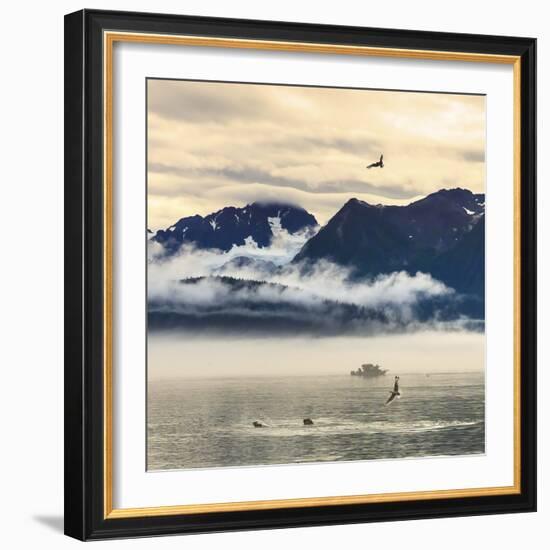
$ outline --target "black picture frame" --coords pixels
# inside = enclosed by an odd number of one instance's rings
[[[84,10],[65,16],[65,534],[81,540],[305,526],[536,511],[536,119],[536,39],[525,38],[244,20],[144,13]],[[104,30],[131,32],[359,46],[416,50],[518,56],[521,68],[520,187],[520,360],[521,490],[516,494],[303,507],[171,515],[105,518],[104,451],[104,251],[103,166],[104,160],[103,79],[103,34]]]

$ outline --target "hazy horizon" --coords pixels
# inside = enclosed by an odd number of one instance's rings
[[[257,337],[227,337],[186,334],[150,334],[148,340],[148,381],[175,378],[197,378],[299,376],[340,374],[347,375],[364,363],[379,364],[382,368],[389,369],[389,375],[404,373],[438,373],[483,371],[485,358],[485,333],[466,332],[425,331],[416,333],[358,337],[337,336],[328,338],[294,337],[275,338]]]

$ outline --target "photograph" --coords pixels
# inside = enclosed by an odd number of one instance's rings
[[[147,361],[146,466],[148,471],[197,469],[483,455],[486,451],[485,225],[486,153],[486,95],[424,90],[399,90],[146,78],[146,197]]]

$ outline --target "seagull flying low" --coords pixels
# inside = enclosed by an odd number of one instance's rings
[[[383,158],[383,154],[381,154],[380,157],[379,161],[370,164],[365,168],[370,169],[376,167],[384,168]]]
[[[393,385],[393,390],[389,391],[390,395],[385,404],[385,405],[389,405],[395,398],[400,398],[401,394],[399,390],[399,376],[395,376],[394,387]]]

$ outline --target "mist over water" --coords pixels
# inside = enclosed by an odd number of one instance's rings
[[[409,372],[446,372],[483,371],[485,359],[485,338],[483,333],[450,331],[430,331],[424,332],[364,337],[351,337],[341,336],[326,338],[300,337],[271,338],[265,337],[255,338],[245,335],[224,337],[205,334],[175,333],[157,333],[148,335],[148,380],[196,377],[214,378],[223,377],[297,376],[335,374],[347,374],[364,363],[377,363],[394,374]]]

